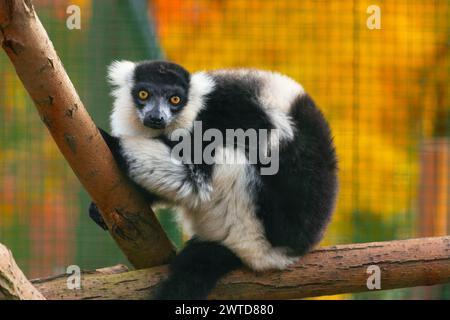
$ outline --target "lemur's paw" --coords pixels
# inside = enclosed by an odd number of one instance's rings
[[[91,202],[91,203],[89,207],[89,215],[92,220],[103,229],[108,231],[108,227],[104,221],[102,216],[94,202]]]

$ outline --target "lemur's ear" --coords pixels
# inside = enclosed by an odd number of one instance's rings
[[[121,87],[123,86],[127,86],[131,85],[134,71],[135,67],[135,63],[129,61],[123,60],[121,61],[114,61],[109,65],[108,70],[108,74],[107,79],[112,85]]]

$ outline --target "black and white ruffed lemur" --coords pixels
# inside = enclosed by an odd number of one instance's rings
[[[278,73],[253,69],[229,69],[191,73],[175,63],[159,61],[146,61],[142,62],[116,61],[109,67],[108,78],[114,87],[112,94],[115,100],[111,118],[112,136],[101,130],[103,136],[119,165],[133,181],[147,193],[149,201],[166,203],[179,208],[179,219],[192,238],[170,264],[168,278],[161,283],[152,297],[156,299],[205,299],[220,278],[229,272],[243,265],[257,271],[286,268],[320,241],[334,209],[338,186],[337,179],[337,159],[330,129],[322,114],[300,84],[288,77]],[[279,153],[278,173],[261,175],[261,164],[248,162],[246,150],[233,145],[222,145],[215,152],[215,156],[232,154],[242,160],[232,164],[219,162],[211,164],[173,161],[171,151],[175,143],[169,138],[175,129],[182,129],[191,132],[195,121],[202,123],[202,130],[217,129],[225,136],[226,129],[277,129],[277,139],[267,139],[265,147],[271,150],[276,147]],[[100,226],[106,227],[95,205],[91,204],[90,215]]]

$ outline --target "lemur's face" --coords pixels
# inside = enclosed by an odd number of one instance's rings
[[[163,129],[171,123],[176,118],[178,113],[186,106],[188,97],[190,76],[188,72],[180,66],[172,63],[164,62],[144,62],[136,65],[134,72],[133,85],[131,89],[131,93],[138,115],[144,126],[154,129]]]

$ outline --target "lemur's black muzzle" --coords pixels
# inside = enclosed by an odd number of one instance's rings
[[[158,112],[152,113],[154,112],[150,112],[146,114],[143,122],[145,126],[155,129],[161,129],[165,127],[166,126],[166,122],[163,116]]]

